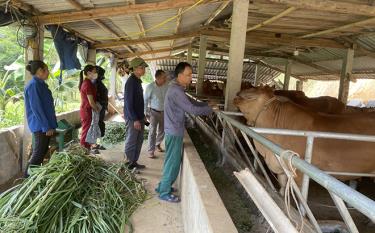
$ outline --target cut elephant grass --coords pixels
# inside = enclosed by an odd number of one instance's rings
[[[146,192],[143,186],[127,168],[125,164],[109,164],[100,159],[85,155],[86,151],[78,146],[72,146],[67,152],[55,153],[48,164],[40,167],[35,167],[29,178],[25,179],[22,183],[5,192],[0,195],[0,233],[46,233],[51,232],[92,233],[99,232],[114,233],[124,232],[125,226],[130,224],[129,219],[131,215],[146,198]]]
[[[106,122],[106,130],[105,135],[102,139],[104,143],[111,145],[113,145],[124,142],[125,141],[126,131],[126,127],[125,123],[119,122]],[[144,135],[144,140],[147,140],[148,136],[148,130],[149,129],[145,128]]]

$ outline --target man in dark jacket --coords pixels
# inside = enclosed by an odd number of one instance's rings
[[[146,167],[137,163],[139,158],[142,146],[143,140],[143,136],[145,123],[144,106],[143,91],[141,77],[145,74],[145,70],[148,66],[142,58],[134,58],[130,63],[129,69],[130,67],[133,71],[126,83],[125,87],[124,100],[124,111],[125,123],[127,126],[127,133],[125,143],[125,154],[127,158],[128,162],[127,162],[130,169],[136,168],[141,169]]]

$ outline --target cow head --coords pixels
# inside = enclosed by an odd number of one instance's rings
[[[273,90],[270,89],[265,87],[259,87],[255,88],[256,87],[248,89],[247,89],[238,93],[236,98],[234,100],[234,105],[237,106],[244,115],[247,120],[247,124],[250,125],[254,125],[256,119],[259,112],[262,110],[265,103],[273,97]]]

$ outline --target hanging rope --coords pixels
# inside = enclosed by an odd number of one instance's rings
[[[300,226],[299,232],[302,232],[304,221],[304,219],[302,211],[295,195],[294,189],[293,188],[292,183],[295,177],[297,177],[296,169],[292,164],[292,160],[294,156],[300,157],[298,153],[288,150],[284,150],[280,155],[280,164],[284,171],[287,177],[287,182],[285,188],[284,198],[284,202],[286,209],[287,214],[290,220],[293,221],[296,226],[297,230]],[[299,223],[291,218],[291,199],[290,197],[291,195],[293,200],[296,205],[300,218],[300,223]],[[284,159],[286,156],[287,158],[287,164]]]

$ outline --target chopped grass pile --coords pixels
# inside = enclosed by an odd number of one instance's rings
[[[73,147],[66,152],[55,153],[48,164],[40,167],[33,168],[30,177],[18,185],[0,195],[0,233],[7,233],[61,232],[100,233],[124,232],[125,226],[130,225],[129,218],[136,209],[146,198],[146,192],[143,186],[126,167],[125,164],[109,164],[98,158],[90,157],[85,155],[85,150],[78,147]]]

